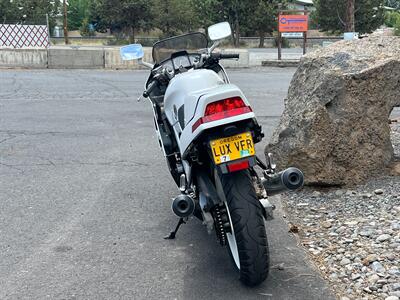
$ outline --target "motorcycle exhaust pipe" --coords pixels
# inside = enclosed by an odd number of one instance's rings
[[[195,208],[195,203],[193,199],[187,195],[182,194],[173,199],[172,204],[172,209],[173,211],[178,217],[183,218],[190,216],[194,212]]]
[[[282,193],[288,191],[293,191],[298,189],[302,187],[304,183],[304,176],[302,172],[298,169],[293,167],[287,169],[276,174],[269,175],[268,177],[263,179],[262,183],[268,195],[270,196]]]

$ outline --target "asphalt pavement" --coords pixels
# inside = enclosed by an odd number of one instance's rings
[[[176,240],[163,240],[164,236],[176,225],[177,219],[171,212],[169,200],[178,193],[169,174],[154,132],[150,103],[136,101],[142,89],[148,71],[54,70],[0,70],[0,299],[308,299],[334,299],[324,282],[312,266],[303,250],[297,246],[297,239],[289,233],[277,200],[278,210],[276,219],[267,225],[271,254],[271,272],[267,281],[257,288],[247,288],[238,281],[226,249],[218,245],[215,235],[208,235],[198,220],[194,219],[180,229]],[[260,154],[283,110],[283,102],[294,69],[247,69],[229,71],[232,82],[238,84],[250,100],[267,137],[257,149]]]

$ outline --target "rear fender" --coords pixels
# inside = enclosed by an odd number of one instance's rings
[[[207,174],[204,170],[196,170],[195,174],[197,180],[197,184],[200,191],[204,196],[201,201],[200,204],[201,209],[205,211],[210,211],[212,207],[221,203],[223,203],[222,202],[218,195],[214,185]]]

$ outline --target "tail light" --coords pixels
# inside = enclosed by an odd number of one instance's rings
[[[206,106],[205,115],[196,121],[192,127],[192,132],[194,132],[200,125],[205,123],[223,119],[247,113],[252,112],[251,106],[246,106],[243,100],[239,97],[233,97],[210,103]]]
[[[228,164],[228,171],[231,172],[235,172],[241,170],[248,169],[250,166],[249,161],[245,160],[246,161],[241,161]]]

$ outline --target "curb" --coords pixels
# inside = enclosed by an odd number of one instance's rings
[[[289,60],[266,60],[261,62],[262,67],[263,66],[272,67],[282,67],[280,68],[287,67],[296,67],[299,65],[300,59],[293,59]]]

